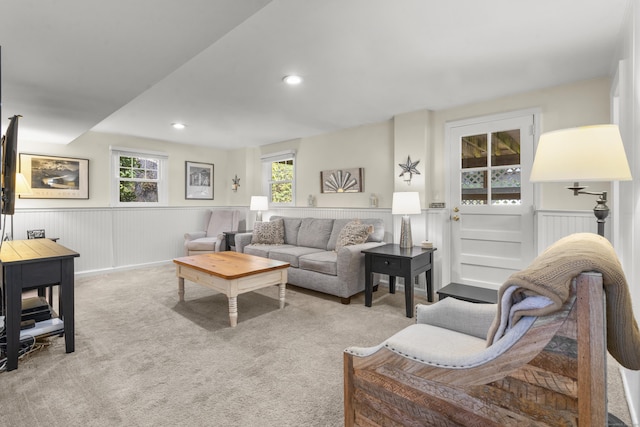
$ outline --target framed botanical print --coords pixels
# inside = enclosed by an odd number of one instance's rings
[[[213,186],[214,182],[214,164],[186,161],[185,164],[185,199],[202,200],[213,200],[214,198]]]

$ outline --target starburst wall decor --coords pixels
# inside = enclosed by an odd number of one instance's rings
[[[338,193],[363,192],[363,182],[364,168],[351,168],[349,169],[331,170],[321,171],[321,193]]]
[[[403,177],[404,181],[409,185],[410,185],[413,174],[420,175],[420,173],[417,169],[416,166],[419,164],[420,160],[412,162],[409,155],[405,164],[400,163],[399,166],[401,167],[402,171],[398,177]]]

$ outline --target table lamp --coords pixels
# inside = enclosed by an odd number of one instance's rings
[[[586,194],[599,196],[594,211],[597,220],[598,234],[604,237],[604,228],[605,220],[609,213],[606,191],[600,192],[585,191],[585,187],[578,183],[582,181],[624,181],[632,178],[620,133],[617,125],[594,125],[560,130],[544,133],[540,136],[530,178],[530,182],[572,182],[573,186],[567,188],[573,191],[574,195]]]
[[[392,215],[402,215],[401,229],[399,246],[402,248],[410,248],[413,246],[410,220],[409,215],[416,214],[420,214],[421,210],[418,192],[393,192],[392,209]]]
[[[251,196],[250,211],[257,211],[256,218],[257,223],[262,221],[262,210],[268,210],[268,198],[265,196]]]

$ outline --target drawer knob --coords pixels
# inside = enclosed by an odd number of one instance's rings
[[[389,261],[384,261],[385,266],[386,265],[389,265]]]

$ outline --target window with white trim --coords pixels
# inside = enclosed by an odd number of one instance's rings
[[[112,205],[133,207],[148,206],[168,206],[168,186],[166,169],[168,157],[165,153],[131,149],[111,147],[112,177],[111,181],[112,197]]]
[[[263,167],[263,188],[264,192],[268,197],[270,205],[281,206],[295,206],[295,151],[292,150],[288,151],[262,155],[261,159]]]

